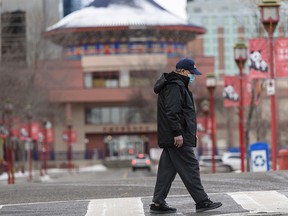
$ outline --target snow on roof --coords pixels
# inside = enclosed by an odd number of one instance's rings
[[[137,26],[142,25],[149,26],[182,25],[189,25],[188,21],[178,17],[175,15],[167,11],[155,2],[152,0],[95,0],[87,6],[81,9],[70,14],[62,19],[57,23],[49,27],[47,30],[48,31],[65,28],[99,27],[120,26]]]

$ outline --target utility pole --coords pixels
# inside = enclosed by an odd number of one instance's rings
[[[0,0],[0,64],[2,61],[2,13],[3,9],[2,11],[3,4],[2,0]]]

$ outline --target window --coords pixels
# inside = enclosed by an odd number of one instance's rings
[[[194,12],[197,13],[203,12],[202,11],[202,9],[197,7],[195,9],[194,7]]]
[[[92,109],[91,112],[90,116],[87,118],[91,118],[91,122],[98,124],[101,123],[101,110],[99,109]]]
[[[208,17],[204,17],[203,20],[203,25],[208,25],[209,21],[209,18]]]
[[[119,72],[117,71],[107,71],[103,72],[99,72],[85,73],[84,78],[84,84],[86,88],[96,88],[100,87],[111,88],[119,87]]]
[[[118,108],[111,108],[111,123],[119,123],[120,121],[120,109]]]
[[[84,86],[87,88],[92,88],[92,73],[84,73]]]
[[[128,87],[128,86],[132,87],[147,86],[151,85],[151,82],[154,82],[156,73],[156,71],[152,70],[134,70],[130,71],[120,71],[122,72],[116,71],[94,72],[88,73],[84,73],[84,86],[87,88],[109,88]]]
[[[0,17],[1,21],[0,30],[0,37],[1,35],[0,41],[1,41],[0,45],[2,46],[0,50],[3,62],[7,61],[11,61],[11,59],[16,62],[25,62],[26,60],[26,24],[26,16],[25,12],[19,11],[15,11],[11,12],[6,12],[2,13]]]
[[[99,107],[95,108],[86,108],[85,113],[85,120],[86,124],[100,125],[103,124],[119,124],[123,123],[124,124],[129,122],[130,123],[140,123],[141,121],[141,116],[140,112],[137,108],[129,107]]]
[[[111,109],[109,108],[105,108],[105,107],[101,109],[101,114],[102,114],[101,118],[102,116],[102,120],[101,122],[105,124],[108,123],[112,122],[111,121],[111,119],[110,115]]]

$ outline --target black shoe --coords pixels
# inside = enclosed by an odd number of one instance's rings
[[[159,214],[175,213],[177,210],[176,208],[172,208],[170,207],[166,204],[161,204],[158,206],[154,205],[156,204],[151,204],[150,207],[150,213]]]
[[[214,209],[218,208],[223,205],[222,204],[221,202],[213,202],[209,199],[207,199],[203,201],[198,203],[197,205],[196,203],[196,212],[201,212]]]

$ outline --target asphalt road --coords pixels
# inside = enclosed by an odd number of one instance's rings
[[[26,178],[22,178],[16,179],[16,185],[7,185],[6,181],[0,181],[0,215],[8,216],[61,215],[89,215],[87,212],[90,207],[97,206],[98,211],[105,209],[105,213],[93,214],[96,215],[124,215],[124,209],[128,209],[139,202],[143,205],[142,212],[135,214],[131,212],[130,216],[143,215],[150,215],[149,208],[156,178],[155,173],[146,171],[141,171],[133,172],[129,169],[120,169],[97,172],[64,173],[50,174],[50,178],[46,181],[41,181],[40,177],[34,176],[33,182],[28,182]],[[253,193],[258,192],[256,197],[267,196],[266,201],[277,193],[281,193],[288,205],[288,171],[272,171],[264,173],[235,173],[201,174],[203,184],[206,191],[212,200],[221,201],[225,205],[217,210],[199,214],[195,213],[194,202],[188,194],[180,178],[176,178],[167,199],[168,203],[178,208],[178,213],[175,215],[241,215],[284,215],[288,215],[288,208],[286,213],[274,211],[269,213],[261,212],[249,212],[236,202],[233,196],[239,192]],[[118,210],[109,214],[109,209]],[[112,202],[114,206],[110,206]]]

